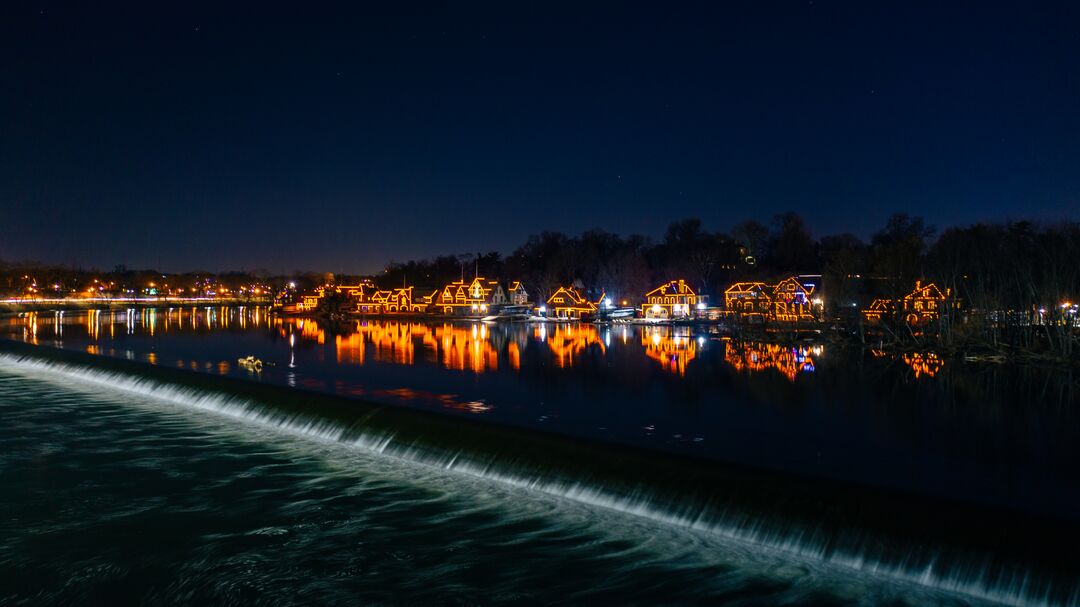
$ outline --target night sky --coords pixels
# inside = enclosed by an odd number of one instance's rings
[[[849,3],[789,2],[619,4],[498,2],[378,3],[366,8],[312,4],[230,11],[184,3],[150,3],[104,12],[49,3],[5,3],[0,13],[0,260],[30,259],[91,267],[161,267],[164,271],[237,269],[375,271],[388,261],[450,253],[512,249],[532,233],[547,229],[577,233],[592,227],[659,237],[674,219],[698,215],[711,230],[793,209],[803,214],[816,236],[849,231],[866,238],[896,211],[921,215],[938,227],[984,220],[1077,218],[1080,213],[1080,3]]]

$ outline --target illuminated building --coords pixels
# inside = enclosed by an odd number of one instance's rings
[[[915,289],[901,300],[901,309],[905,323],[916,325],[925,324],[939,318],[941,309],[949,293],[948,289],[943,293],[933,282],[925,285],[917,280]]]
[[[359,298],[356,304],[356,310],[362,314],[377,314],[420,313],[425,312],[430,301],[423,298],[419,301],[414,301],[413,294],[413,287],[400,287],[389,290],[372,288],[371,290],[359,293]]]
[[[742,282],[731,285],[725,292],[725,306],[729,313],[751,320],[792,322],[803,321],[812,321],[816,319],[813,308],[817,304],[810,297],[814,290],[814,285],[805,285],[793,276],[772,285],[762,282]]]
[[[586,298],[575,288],[571,286],[567,287],[564,286],[555,291],[547,301],[547,309],[554,318],[581,318],[590,316],[596,313],[600,303],[605,299],[604,292],[596,302],[591,302]]]
[[[364,302],[376,288],[369,280],[356,285],[324,285],[317,288],[313,294],[304,294],[296,305],[296,312],[311,312],[318,309],[326,297],[332,293],[343,296],[351,302]]]
[[[389,291],[381,291],[374,284],[369,281],[366,281],[353,287],[346,288],[343,292],[349,299],[356,311],[362,314],[376,314],[383,312],[383,304],[389,295]]]
[[[413,292],[413,286],[394,289],[389,299],[387,311],[390,312],[413,313],[418,313],[426,311],[428,305],[422,299],[418,302],[414,301]]]
[[[872,301],[870,305],[862,311],[864,318],[868,323],[875,324],[881,321],[883,317],[892,315],[892,301],[879,298]]]
[[[368,294],[367,301],[358,302],[358,309],[363,313],[382,313],[388,311],[388,307],[389,301],[393,293],[391,290],[384,290],[376,289]]]
[[[320,301],[326,296],[326,287],[319,287],[314,294],[305,294],[301,296],[301,300],[296,305],[296,310],[299,312],[310,312],[316,310],[319,306]]]
[[[915,289],[897,302],[886,299],[875,299],[870,306],[862,311],[864,317],[867,322],[872,324],[877,323],[886,318],[895,316],[898,312],[904,322],[911,325],[924,325],[939,318],[941,310],[950,294],[949,288],[943,292],[933,283],[924,284],[920,281],[916,281]]]
[[[526,305],[529,303],[528,294],[520,281],[515,281],[510,283],[508,291],[509,300],[512,305]]]
[[[673,318],[688,317],[692,314],[691,310],[698,304],[700,298],[683,279],[669,281],[645,294],[645,301],[642,305],[642,315],[646,318]]]
[[[771,298],[766,284],[762,282],[741,282],[731,285],[725,292],[725,309],[739,316],[748,318],[759,317],[763,319],[769,312],[771,307]]]
[[[418,302],[413,299],[413,287],[401,287],[393,289],[380,289],[369,280],[356,285],[323,286],[316,289],[315,294],[304,294],[296,307],[297,312],[310,312],[318,309],[323,300],[331,293],[343,296],[347,302],[346,308],[361,314],[406,313],[418,313],[426,311],[433,296],[424,296]]]
[[[434,304],[436,311],[449,315],[475,316],[488,314],[490,307],[507,303],[506,292],[498,282],[480,277],[476,277],[468,284],[463,280],[455,281],[445,286],[439,293]]]
[[[790,277],[781,281],[776,285],[772,287],[772,311],[771,320],[791,322],[798,321],[812,321],[816,319],[812,309],[813,304],[810,296],[814,290],[813,286],[807,287],[794,277]]]
[[[430,293],[421,297],[418,305],[422,306],[422,311],[426,311],[430,312],[434,309],[433,305],[439,295],[440,291],[441,290],[437,289]]]

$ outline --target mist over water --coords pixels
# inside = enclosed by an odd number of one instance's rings
[[[209,326],[200,333],[141,335],[142,316],[116,325],[125,337],[92,336],[88,318],[60,320],[26,340],[114,357],[266,384],[287,386],[289,373],[306,389],[387,404],[392,408],[334,416],[317,403],[283,408],[236,387],[218,391],[208,380],[196,387],[130,366],[103,368],[0,352],[0,407],[6,423],[0,431],[0,486],[18,488],[1,498],[0,602],[140,601],[269,603],[334,602],[416,603],[833,604],[1075,604],[1080,596],[1076,581],[1015,558],[927,538],[897,538],[856,524],[796,517],[727,500],[734,493],[723,485],[663,487],[663,473],[619,469],[617,450],[605,455],[610,440],[723,460],[726,430],[707,413],[669,410],[710,386],[735,402],[697,400],[734,416],[751,402],[796,400],[802,424],[817,414],[820,391],[845,400],[850,394],[824,379],[837,377],[828,353],[807,348],[737,350],[701,335],[632,334],[621,345],[583,327],[522,336],[499,327],[370,325],[350,334],[258,323],[235,330]],[[1036,438],[1000,426],[1002,417],[1016,418],[1005,399],[977,409],[963,399],[942,399],[942,382],[985,382],[954,375],[925,358],[912,364],[906,379],[879,373],[876,384],[931,399],[920,406],[930,430],[950,436],[954,417],[979,437],[1007,438],[1017,452],[1014,464],[1049,463],[1030,483],[1053,482],[1061,465],[1025,446]],[[501,431],[424,422],[419,427],[391,411],[402,406],[540,430],[602,439],[587,454],[599,467],[553,443],[549,454],[524,445],[519,452],[480,444]],[[611,381],[624,371],[658,373],[670,400],[626,400]],[[543,398],[571,395],[548,421],[513,386],[533,387],[535,381],[556,382]],[[258,376],[221,366],[241,347],[283,363]],[[693,440],[652,441],[651,433],[690,420],[698,421]],[[841,436],[870,411],[832,412],[833,436]],[[624,400],[590,394],[591,411],[572,398],[590,381]],[[1076,486],[1064,484],[1054,494],[1023,498],[1034,509],[1057,503]],[[1067,398],[1043,404],[1061,420],[1073,416]],[[614,407],[626,423],[619,432],[596,431],[593,416],[602,413],[605,428],[620,428]],[[877,404],[874,420],[900,420]],[[649,355],[650,344],[670,352],[657,360]],[[425,350],[425,335],[435,338],[434,350]],[[1044,431],[1054,440],[1069,428]],[[476,380],[473,393],[461,379]]]

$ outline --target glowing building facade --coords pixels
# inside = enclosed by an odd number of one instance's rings
[[[917,281],[915,289],[901,300],[901,310],[905,322],[912,324],[923,324],[938,319],[947,299],[950,294],[948,288],[943,293],[933,282],[923,285],[921,281]]]
[[[604,292],[596,302],[589,301],[579,290],[572,286],[562,286],[547,299],[546,311],[549,316],[559,318],[582,318],[594,315],[605,298]]]
[[[528,305],[529,301],[528,294],[523,285],[520,281],[515,281],[509,284],[509,287],[507,291],[509,298],[510,305]]]
[[[375,285],[367,280],[356,285],[324,285],[317,288],[313,294],[304,294],[296,306],[296,312],[312,312],[318,310],[326,299],[332,295],[344,297],[349,303],[361,301],[365,298],[366,294],[375,290]]]
[[[649,318],[669,319],[674,318],[688,318],[701,299],[683,279],[669,281],[645,294],[645,302],[641,305],[642,317]]]
[[[477,277],[467,284],[464,280],[455,281],[444,286],[439,292],[434,303],[435,312],[448,315],[463,316],[472,316],[485,315],[492,311],[492,306],[504,305],[508,302],[505,290],[497,281]]]
[[[739,282],[731,285],[725,292],[725,307],[728,312],[743,317],[758,317],[762,319],[768,314],[771,306],[771,299],[767,285],[762,282]]]
[[[803,322],[816,320],[815,308],[820,304],[811,297],[815,289],[815,285],[806,285],[793,276],[772,285],[761,282],[741,282],[731,285],[725,292],[725,307],[729,313],[749,320],[783,322]]]
[[[796,277],[788,277],[772,287],[771,320],[786,322],[809,321],[815,320],[813,309],[813,301],[810,297],[815,287],[803,285]]]
[[[880,322],[884,319],[898,316],[906,323],[910,325],[925,325],[940,318],[940,314],[951,294],[949,289],[943,291],[933,283],[924,284],[917,280],[914,290],[897,301],[886,299],[875,299],[870,306],[862,311],[864,318],[868,323],[873,324]]]

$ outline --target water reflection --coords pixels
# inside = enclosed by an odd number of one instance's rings
[[[648,357],[660,363],[664,370],[681,376],[685,374],[687,365],[697,356],[699,346],[705,346],[705,340],[703,336],[696,338],[691,335],[690,327],[647,327],[642,330],[641,343],[645,348],[645,352]]]
[[[909,368],[915,378],[932,378],[938,376],[944,367],[946,362],[935,352],[906,352],[899,355],[878,349],[871,349],[871,355],[875,358],[890,360],[898,360]]]
[[[561,323],[553,325],[550,329],[544,324],[534,329],[534,336],[540,331],[544,332],[544,342],[553,356],[553,363],[556,368],[563,368],[572,367],[580,363],[584,353],[594,347],[602,355],[606,353],[607,349],[605,342],[600,339],[599,329],[596,325],[584,324]]]
[[[446,369],[479,374],[500,371],[500,367],[516,372],[529,365],[566,369],[584,366],[618,355],[641,356],[667,374],[682,377],[709,350],[738,373],[777,373],[791,382],[815,369],[824,347],[721,340],[691,327],[617,325],[613,327],[582,323],[493,325],[477,322],[426,322],[387,320],[365,320],[331,324],[314,319],[278,317],[262,306],[218,306],[51,312],[43,325],[38,311],[5,318],[8,336],[37,345],[41,339],[60,345],[66,340],[88,340],[87,352],[104,353],[97,343],[116,340],[125,335],[155,337],[177,333],[270,332],[288,341],[290,349],[288,368],[295,368],[295,348],[307,345],[334,346],[328,357],[341,365],[364,365],[372,362],[399,365],[433,364]],[[871,357],[897,361],[909,367],[914,378],[935,378],[941,373],[946,362],[933,352],[895,354],[873,349]],[[233,370],[229,361],[214,361],[211,367],[223,375]],[[202,369],[203,365],[185,363],[180,366]]]
[[[91,310],[87,312],[86,319],[87,334],[91,339],[96,340],[100,337],[100,318],[101,314],[100,310]]]
[[[97,310],[41,312],[29,312],[7,317],[0,326],[6,327],[8,338],[21,329],[25,341],[32,342],[39,337],[40,320],[43,313],[51,322],[48,337],[53,340],[61,340],[65,337],[101,339],[104,328],[108,329],[108,337],[116,338],[118,326],[123,334],[155,336],[160,333],[230,330],[237,328],[241,330],[267,328],[280,321],[267,314],[267,310],[256,307],[222,308],[129,308],[118,310]]]
[[[364,365],[372,362],[405,365],[427,363],[453,370],[481,373],[498,371],[501,365],[516,372],[528,364],[565,369],[584,366],[619,353],[643,356],[664,372],[683,377],[691,365],[710,347],[723,353],[723,360],[740,372],[778,372],[792,382],[799,374],[815,371],[814,357],[822,354],[823,346],[787,346],[754,342],[719,341],[690,327],[624,325],[612,327],[581,323],[491,325],[479,322],[467,323],[440,322],[435,323],[369,320],[329,325],[312,319],[286,319],[275,325],[280,337],[288,339],[292,348],[297,342],[324,345],[331,333],[336,363],[350,365]]]
[[[98,343],[120,341],[126,336],[156,338],[173,334],[242,333],[271,335],[289,344],[288,368],[295,368],[297,348],[327,347],[318,357],[342,365],[390,364],[395,365],[433,365],[450,370],[481,374],[506,370],[519,373],[526,366],[565,369],[612,363],[612,357],[619,357],[620,365],[635,358],[673,376],[682,377],[709,351],[739,373],[777,372],[790,381],[815,370],[815,359],[822,354],[822,346],[789,346],[752,342],[732,342],[691,327],[618,325],[613,327],[581,323],[535,324],[487,324],[479,322],[368,320],[329,323],[315,319],[276,316],[260,306],[221,307],[207,306],[84,311],[51,313],[51,322],[41,325],[38,311],[10,317],[5,320],[8,336],[35,344],[42,338],[62,345],[64,341],[90,341],[87,351],[107,353]],[[943,364],[935,355],[905,355],[904,360],[921,376],[934,376]],[[206,366],[223,374],[232,372],[231,358],[204,364],[182,361],[177,366],[202,369]]]
[[[763,372],[771,370],[778,372],[792,382],[802,373],[811,373],[815,371],[814,356],[822,356],[823,346],[789,346],[769,343],[749,342],[729,342],[725,354],[725,361],[740,372]]]
[[[943,360],[935,353],[905,353],[902,357],[903,362],[913,370],[916,378],[923,376],[928,377],[934,377],[939,373],[944,364]]]
[[[23,334],[24,341],[37,345],[38,343],[37,337],[38,327],[38,312],[31,312],[21,317],[24,321]]]
[[[507,370],[518,372],[528,365],[567,369],[585,366],[617,356],[641,357],[669,375],[682,377],[709,351],[738,373],[777,373],[791,382],[815,370],[825,347],[724,340],[691,327],[617,325],[601,326],[585,323],[535,324],[488,324],[477,322],[370,320],[330,323],[313,319],[280,317],[261,306],[219,307],[209,306],[55,312],[29,312],[3,319],[7,336],[33,344],[88,340],[87,352],[105,353],[97,344],[127,336],[155,337],[180,333],[261,333],[268,332],[288,341],[290,352],[288,367],[295,368],[295,348],[314,345],[332,347],[326,358],[342,365],[388,364],[401,365],[433,364],[445,369],[479,374]],[[871,357],[906,365],[914,378],[937,378],[947,363],[934,352],[894,353],[871,349]],[[222,375],[233,370],[229,361],[214,361],[212,366]],[[42,324],[41,314],[48,314]]]

